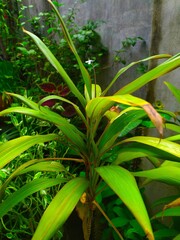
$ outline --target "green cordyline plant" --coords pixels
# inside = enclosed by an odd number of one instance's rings
[[[1,117],[11,113],[19,113],[31,116],[52,123],[60,130],[59,134],[55,134],[24,136],[8,141],[0,145],[0,167],[2,168],[16,157],[33,145],[54,140],[62,142],[62,134],[75,157],[50,159],[33,159],[23,164],[13,172],[1,187],[0,192],[1,203],[0,206],[0,219],[19,202],[28,196],[43,189],[63,183],[64,185],[53,199],[42,216],[32,238],[34,240],[44,240],[51,239],[56,232],[65,222],[75,208],[76,208],[82,220],[82,227],[85,240],[90,238],[93,215],[95,209],[99,210],[112,226],[118,235],[120,239],[124,239],[122,234],[117,230],[101,207],[97,200],[98,195],[103,191],[102,182],[108,185],[124,203],[134,216],[141,226],[149,240],[153,240],[154,236],[149,217],[134,176],[138,176],[173,184],[179,185],[180,181],[180,173],[179,168],[174,162],[180,161],[180,145],[162,138],[164,125],[163,119],[159,113],[146,101],[131,94],[152,80],[156,79],[180,66],[180,55],[171,56],[166,54],[153,56],[130,64],[119,71],[106,89],[102,92],[99,85],[92,83],[88,73],[77,52],[67,29],[60,14],[52,2],[48,0],[56,14],[68,43],[77,60],[84,84],[84,96],[78,89],[56,58],[46,46],[36,35],[24,30],[35,42],[39,48],[52,65],[62,77],[72,93],[77,98],[79,105],[59,96],[53,95],[44,98],[36,103],[23,96],[12,93],[7,94],[20,100],[24,103],[21,107],[11,107],[0,112]],[[66,171],[63,162],[67,160],[76,162],[84,166],[84,175],[78,176],[72,175],[66,179],[58,178],[42,178],[33,180],[27,183],[4,200],[4,194],[7,186],[13,178],[31,171]],[[111,87],[122,74],[132,66],[138,63],[159,58],[167,58],[167,60],[117,91],[114,95],[105,96]],[[82,122],[84,127],[79,129],[67,119],[46,107],[42,106],[43,102],[52,99],[67,102],[73,106]],[[137,136],[128,138],[126,136],[129,132],[137,127],[147,115],[159,132],[160,137]],[[120,165],[123,163],[138,157],[146,157],[153,163],[154,168],[150,170],[132,173]],[[115,147],[119,149],[117,157],[111,164],[103,157]],[[121,110],[117,109],[116,104],[122,104],[126,107]],[[168,166],[162,165],[160,160],[168,160]],[[103,120],[107,117],[108,121]]]

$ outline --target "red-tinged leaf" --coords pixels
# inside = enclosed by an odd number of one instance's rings
[[[56,100],[52,99],[50,100],[48,100],[42,103],[42,107],[43,106],[53,107],[56,103]]]
[[[70,103],[63,102],[62,106],[64,109],[64,110],[61,114],[62,116],[67,117],[72,117],[76,114],[75,107],[74,109],[73,105],[69,104]]]
[[[70,88],[69,90],[68,86],[65,85],[65,86],[61,84],[61,86],[60,84],[57,88],[58,94],[59,95],[63,97],[67,96],[70,92]]]
[[[39,87],[45,92],[51,93],[56,92],[56,87],[54,83],[43,83],[38,85],[40,86]]]
[[[163,134],[163,119],[158,112],[154,109],[152,105],[148,103],[149,104],[142,105],[142,107],[146,112],[153,123],[159,132],[161,137]]]

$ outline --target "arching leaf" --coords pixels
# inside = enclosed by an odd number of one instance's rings
[[[17,204],[27,197],[36,192],[42,190],[56,185],[62,183],[66,181],[66,179],[56,178],[57,179],[42,178],[38,178],[40,179],[35,179],[30,182],[26,184],[21,188],[12,194],[0,204],[0,218],[1,218]]]
[[[154,238],[148,214],[143,201],[137,185],[135,179],[131,173],[127,170],[121,167],[117,166],[106,166],[102,167],[96,168],[96,170],[102,178],[119,197],[129,209],[135,217],[141,226],[144,230],[148,239],[150,240],[154,240]]]
[[[58,138],[58,135],[56,134],[49,134],[45,135],[41,135],[29,136],[24,136],[11,140],[0,145],[0,168],[2,168],[12,160],[23,152],[36,144],[37,144],[54,140]]]
[[[32,239],[33,240],[48,240],[52,238],[54,234],[58,229],[58,228],[62,226],[69,216],[77,204],[79,200],[82,195],[86,190],[88,186],[88,181],[84,178],[74,178],[65,185],[57,194],[51,202],[50,204],[44,213],[41,219]]]

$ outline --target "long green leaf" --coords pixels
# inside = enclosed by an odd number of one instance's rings
[[[101,136],[100,140],[98,145],[101,152],[103,152],[110,148],[114,143],[117,138],[118,137],[122,137],[124,136],[130,131],[136,127],[141,123],[141,119],[146,115],[145,111],[141,109],[135,109],[133,107],[131,111],[124,111],[124,114],[123,112],[111,122],[110,122],[108,126],[105,130]]]
[[[165,126],[166,128],[175,132],[180,133],[180,126],[174,123],[166,123]]]
[[[69,141],[70,142],[77,147],[75,148],[81,152],[85,152],[86,147],[85,146],[83,137],[85,136],[75,127],[75,126],[68,122],[69,121],[58,114],[48,109],[49,108],[41,107],[41,108],[37,110],[31,109],[24,107],[11,107],[0,112],[0,116],[2,116],[6,115],[10,113],[15,113],[13,112],[19,113],[41,119],[52,123],[56,125],[63,133]],[[28,102],[28,99],[25,101]]]
[[[155,157],[159,156],[156,152],[155,150],[152,155],[152,149],[144,148],[142,146],[136,147],[129,146],[127,145],[126,147],[124,146],[119,149],[117,158],[115,160],[113,163],[113,164],[118,165],[123,163],[124,162],[132,160],[137,158],[148,157],[149,160],[154,166],[159,167],[161,165],[161,161]]]
[[[0,218],[1,218],[17,204],[23,200],[23,199],[32,194],[39,191],[56,185],[62,183],[66,181],[65,179],[58,178],[54,179],[46,178],[40,178],[31,181],[15,192],[13,193],[6,199],[0,204]]]
[[[171,136],[166,138],[166,140],[171,141],[179,141],[180,139],[180,134],[176,134],[178,135]]]
[[[152,180],[159,181],[170,184],[177,185],[179,186],[180,184],[180,169],[179,167],[171,166],[164,166],[159,168],[143,171],[135,172],[131,173],[135,176],[139,177],[143,177],[148,178]]]
[[[32,240],[47,240],[51,239],[58,228],[62,226],[69,216],[77,204],[79,200],[82,195],[86,190],[88,186],[88,181],[84,178],[74,178],[65,185],[57,194],[51,202],[50,204],[44,213],[41,219],[33,237]]]
[[[137,148],[145,150],[151,151],[152,155],[153,156],[158,157],[162,159],[169,160],[180,161],[180,149],[179,144],[172,142],[169,141],[165,139],[159,139],[155,137],[138,136],[140,137],[135,137],[129,138],[120,142],[119,145],[121,145],[123,147],[127,147],[127,142],[129,148]]]
[[[111,82],[108,86],[103,92],[102,95],[104,96],[109,90],[112,86],[117,80],[120,76],[130,68],[135,65],[145,61],[153,60],[154,59],[167,58],[171,57],[170,55],[166,54],[160,54],[162,55],[157,55],[149,57],[139,61],[130,63],[129,65],[121,69],[120,69]]]
[[[121,167],[117,166],[104,166],[106,167],[102,167],[96,168],[96,170],[103,179],[110,187],[119,197],[129,209],[135,217],[144,230],[148,238],[148,239],[153,240],[154,238],[149,218],[143,201],[137,185],[135,179],[129,171]]]
[[[84,65],[81,60],[81,58],[80,58],[73,42],[69,33],[68,29],[67,29],[62,17],[61,16],[58,10],[54,4],[53,4],[51,0],[48,0],[48,1],[51,5],[55,12],[59,20],[65,37],[69,45],[69,46],[74,54],[78,63],[80,70],[81,71],[84,82],[90,99],[91,97],[91,80],[88,72],[84,66]]]
[[[0,187],[0,201],[1,201],[4,195],[4,193],[8,185],[13,178],[19,175],[26,173],[30,171],[56,171],[54,172],[66,171],[65,167],[61,164],[58,162],[53,161],[53,159],[35,159],[26,162],[18,167],[6,180]]]
[[[180,206],[177,207],[176,207],[165,209],[165,210],[158,213],[154,216],[151,218],[153,219],[166,217],[171,216],[180,216]]]
[[[23,136],[16,139],[11,140],[0,145],[0,168],[2,168],[12,160],[26,150],[33,146],[33,145],[41,143],[50,141],[55,140],[59,137],[58,136],[57,134],[46,134],[48,135],[43,135],[27,136]]]
[[[34,41],[41,51],[52,65],[58,72],[61,75],[65,82],[68,86],[71,91],[79,100],[82,104],[84,107],[86,103],[85,99],[68,75],[64,69],[52,53],[48,48],[37,36],[30,32],[23,29],[23,31],[31,37]]]
[[[168,82],[164,82],[165,84],[174,96],[179,103],[180,103],[180,89],[176,88],[175,86]]]
[[[121,151],[118,155],[116,159],[113,163],[113,164],[118,165],[124,162],[129,161],[134,159],[143,157],[147,157],[147,153],[145,153],[139,150],[139,151],[133,149],[133,150],[132,152],[130,148],[130,152],[128,149],[124,149],[124,151]]]
[[[115,93],[115,94],[119,95],[120,94],[129,94],[134,92],[149,82],[162,76],[179,67],[180,67],[180,57],[178,54],[175,58],[173,57],[169,59],[165,62],[156,67],[148,72],[144,74],[132,82],[128,84]]]
[[[57,172],[66,171],[65,167],[61,164],[59,162],[51,161],[52,162],[48,161],[43,161],[45,162],[40,162],[32,165],[28,167],[27,167],[19,172],[19,174],[23,174],[31,171],[40,171]]]
[[[137,97],[135,97],[129,94],[126,94],[122,95],[117,95],[105,97],[97,97],[88,102],[86,109],[87,116],[91,119],[91,123],[93,124],[91,127],[92,132],[96,132],[96,130],[100,121],[105,113],[115,102],[117,103],[121,103],[127,105],[134,106],[138,106],[142,107],[158,130],[161,136],[163,135],[163,120],[159,113],[153,108],[151,104],[144,100]]]

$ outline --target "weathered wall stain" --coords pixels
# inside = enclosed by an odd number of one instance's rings
[[[150,56],[155,55],[158,53],[159,53],[159,49],[160,43],[162,39],[162,31],[161,27],[162,23],[162,19],[161,14],[162,10],[162,0],[154,0],[153,3],[153,7],[152,24],[152,28],[150,44]],[[156,79],[148,84],[147,93],[146,99],[153,104],[155,100],[155,91]],[[148,69],[152,69],[157,66],[158,62],[158,60],[152,60],[154,61],[150,61]]]

